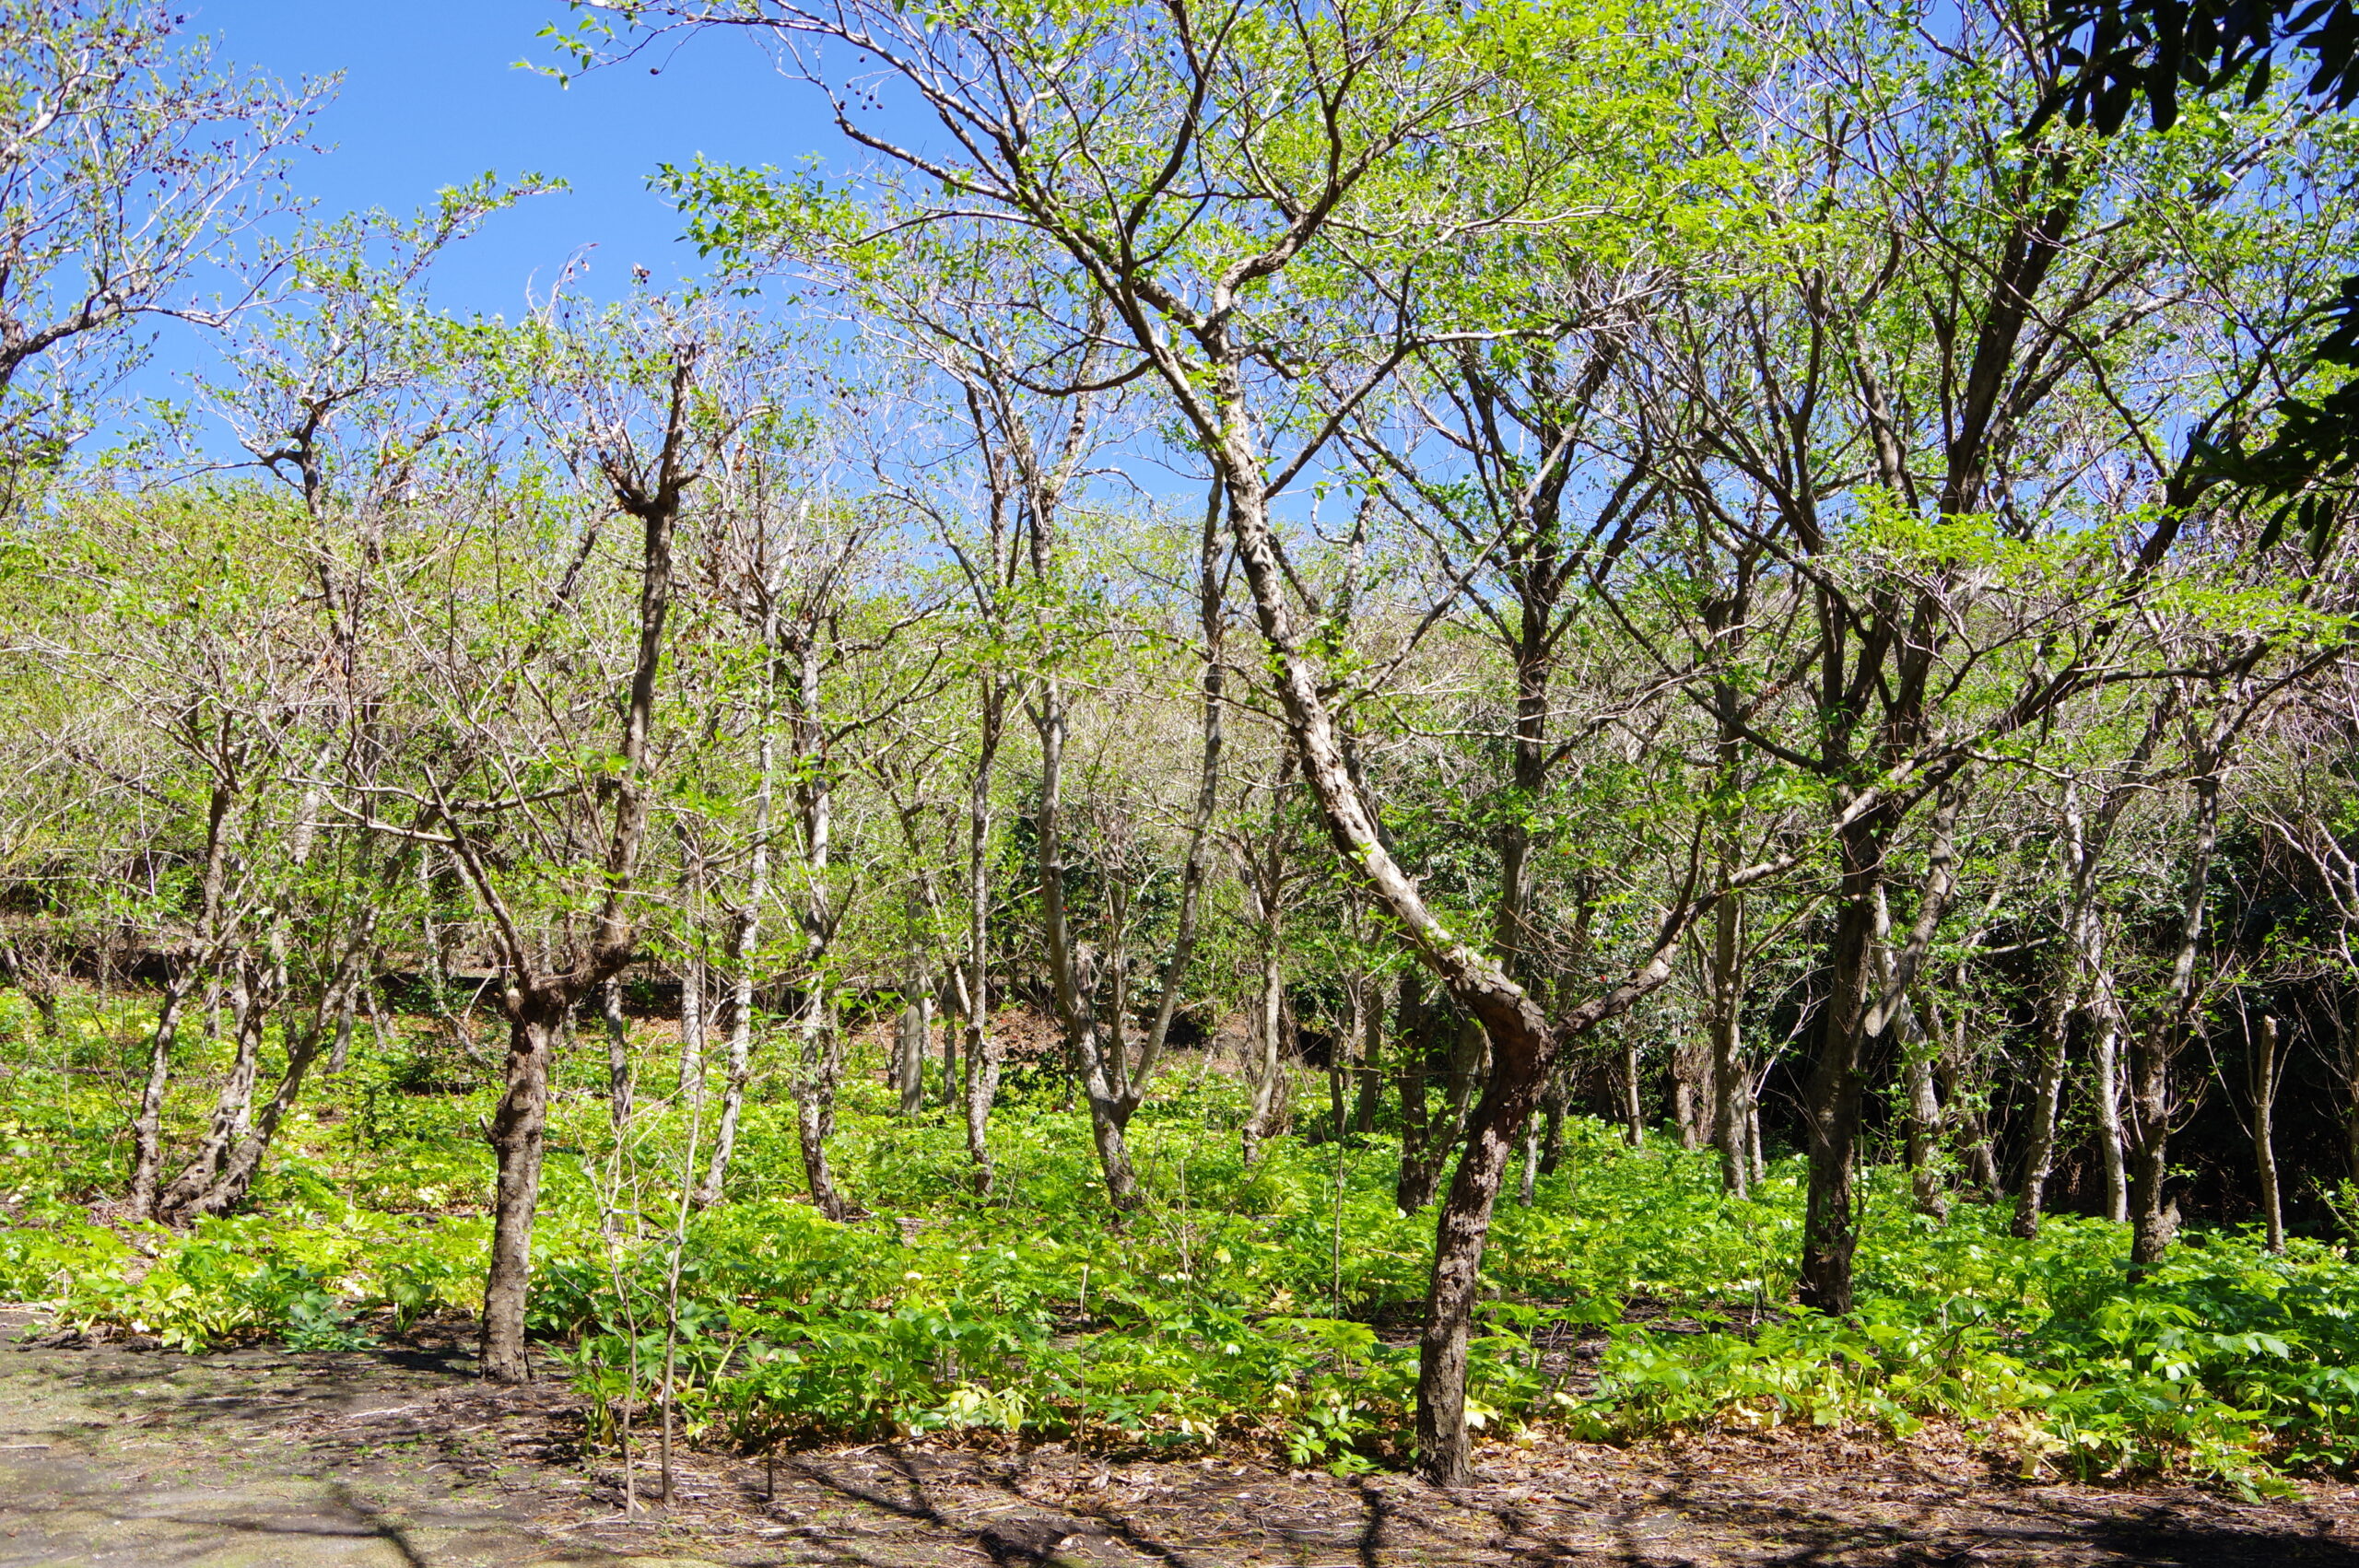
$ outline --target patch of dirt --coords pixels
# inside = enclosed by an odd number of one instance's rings
[[[480,1385],[455,1345],[428,1343],[367,1354],[302,1355],[261,1349],[196,1358],[110,1345],[0,1352],[0,1568],[55,1564],[438,1568],[460,1564],[961,1565],[1000,1563],[1337,1568],[1444,1563],[1717,1568],[2187,1568],[2359,1563],[2359,1491],[2315,1485],[2290,1501],[2245,1504],[2191,1488],[2109,1489],[2023,1482],[1996,1469],[1963,1433],[1931,1431],[1905,1445],[1788,1431],[1628,1450],[1567,1443],[1485,1448],[1480,1485],[1449,1493],[1392,1474],[1346,1480],[1227,1460],[1108,1463],[1053,1445],[990,1451],[922,1444],[849,1447],[759,1461],[702,1452],[681,1457],[673,1504],[626,1520],[615,1457],[579,1453],[580,1411],[557,1385],[507,1391]],[[647,1455],[637,1471],[642,1499],[656,1484]],[[0,1312],[0,1332],[38,1325]]]

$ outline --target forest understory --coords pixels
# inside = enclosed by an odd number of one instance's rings
[[[2359,1491],[2312,1482],[2289,1498],[2246,1502],[2184,1486],[2102,1487],[2021,1480],[1955,1429],[1932,1428],[1901,1443],[1878,1434],[1783,1431],[1611,1447],[1555,1438],[1483,1445],[1474,1485],[1445,1492],[1400,1474],[1342,1479],[1234,1456],[1114,1460],[1054,1444],[903,1442],[813,1449],[770,1464],[698,1448],[682,1454],[672,1505],[624,1517],[616,1467],[581,1459],[580,1401],[562,1387],[489,1388],[469,1375],[466,1326],[447,1336],[427,1324],[375,1351],[297,1353],[266,1348],[198,1355],[60,1339],[46,1314],[3,1312],[0,1326],[17,1341],[0,1359],[0,1562],[202,1562],[209,1568],[452,1568],[467,1565],[841,1564],[926,1568],[983,1563],[1347,1568],[1420,1563],[1577,1563],[1625,1568],[1879,1568],[1955,1563],[2028,1568],[2233,1568],[2359,1562]]]
[[[849,1031],[834,1168],[867,1211],[841,1224],[815,1211],[792,1136],[766,1136],[794,1103],[757,1081],[728,1201],[682,1223],[676,1197],[685,1117],[676,1018],[630,1021],[643,1145],[614,1146],[604,1060],[572,1052],[556,1094],[525,1386],[486,1384],[476,1354],[491,1157],[474,1130],[487,1107],[448,1020],[396,1013],[287,1128],[245,1212],[178,1229],[125,1221],[107,1192],[124,1153],[123,1052],[151,1000],[71,991],[54,1039],[14,997],[0,1004],[19,1042],[4,1137],[16,1170],[0,1235],[0,1292],[18,1298],[0,1383],[13,1422],[0,1463],[29,1462],[0,1519],[8,1562],[103,1562],[135,1523],[144,1560],[205,1562],[240,1530],[319,1537],[340,1563],[399,1537],[405,1562],[676,1561],[767,1562],[2047,1564],[2359,1562],[2359,1492],[2339,1480],[2348,1402],[2316,1398],[2359,1376],[2338,1303],[2351,1287],[2340,1249],[2220,1233],[2183,1249],[2175,1274],[2124,1287],[2121,1226],[2058,1215],[2036,1244],[2010,1236],[2003,1205],[1963,1201],[1939,1224],[1911,1211],[1899,1180],[1868,1209],[1859,1311],[1833,1323],[1790,1306],[1799,1172],[1786,1156],[1741,1200],[1674,1127],[1567,1118],[1556,1164],[1499,1218],[1469,1387],[1480,1434],[1468,1486],[1436,1489],[1408,1475],[1406,1439],[1430,1221],[1397,1211],[1398,1139],[1321,1136],[1328,1075],[1288,1061],[1289,1133],[1245,1164],[1237,1135],[1254,1106],[1248,1031],[1232,1025],[1178,1055],[1159,1113],[1135,1125],[1145,1205],[1111,1211],[1047,1023],[1009,1013],[997,1184],[987,1198],[941,1177],[965,1157],[957,1115],[933,1092],[904,1112],[891,1017]],[[174,1139],[198,1135],[233,1047],[191,1056],[169,1108]]]

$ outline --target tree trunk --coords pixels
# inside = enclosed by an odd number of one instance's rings
[[[1420,972],[1412,968],[1402,974],[1396,1018],[1399,1040],[1394,1058],[1402,1125],[1402,1158],[1396,1184],[1396,1206],[1402,1213],[1414,1214],[1433,1200],[1440,1161],[1429,1116],[1426,1085],[1431,1047],[1426,1036],[1426,1007],[1423,997]]]
[[[1863,814],[1837,834],[1843,900],[1832,945],[1830,988],[1819,1055],[1809,1082],[1806,1112],[1811,1161],[1800,1281],[1802,1305],[1828,1315],[1848,1314],[1852,1300],[1852,1255],[1857,1244],[1856,1161],[1864,1080],[1860,1059],[1865,1041],[1899,1028],[1922,963],[1955,889],[1955,825],[1969,782],[1962,776],[1942,786],[1931,819],[1927,877],[1907,942],[1896,954],[1891,949],[1883,875],[1896,823],[1889,807]]]
[[[231,1067],[218,1096],[205,1134],[194,1156],[156,1199],[155,1213],[164,1218],[186,1212],[220,1174],[231,1148],[250,1131],[262,1042],[272,1010],[273,976],[251,956],[241,960],[231,991],[234,1047]]]
[[[746,954],[734,960],[726,1039],[724,1077],[721,1109],[715,1124],[714,1140],[705,1171],[692,1200],[696,1208],[704,1209],[721,1201],[739,1129],[745,1093],[750,1078],[753,1037],[753,986],[749,965],[743,960]],[[750,930],[745,942],[734,945],[750,948]]]
[[[996,675],[986,675],[982,682],[978,756],[969,784],[968,813],[967,992],[969,1003],[966,1018],[964,1104],[967,1141],[977,1194],[990,1194],[995,1173],[988,1141],[988,1124],[1001,1072],[1003,1047],[989,1027],[989,920],[991,895],[989,852],[991,821],[990,781],[1004,722],[1005,687]]]
[[[726,956],[728,977],[725,1059],[722,1102],[707,1165],[691,1200],[699,1211],[721,1201],[739,1129],[745,1092],[750,1078],[754,1025],[754,965],[761,930],[762,914],[769,894],[777,766],[776,711],[782,661],[774,656],[763,662],[759,693],[760,730],[756,751],[757,773],[752,818],[752,843],[746,881],[732,914]],[[764,601],[762,633],[764,649],[775,650],[779,644],[779,619],[774,594]]]
[[[1564,1125],[1568,1107],[1568,1086],[1562,1068],[1551,1075],[1542,1098],[1542,1108],[1543,1129],[1540,1148],[1539,1173],[1543,1176],[1553,1175],[1558,1168],[1562,1158]]]
[[[828,1219],[840,1223],[865,1217],[865,1212],[844,1197],[836,1187],[826,1147],[834,1129],[835,1104],[841,1066],[841,1041],[831,1004],[817,991],[809,997],[800,1032],[798,1070],[796,1083],[797,1129],[809,1193],[815,1208]]]
[[[1902,1043],[1906,1052],[1905,1086],[1909,1106],[1905,1154],[1911,1179],[1913,1205],[1918,1212],[1937,1220],[1947,1220],[1950,1205],[1942,1188],[1942,1168],[1937,1156],[1942,1146],[1943,1114],[1937,1092],[1931,1052],[1938,1045],[1919,1030]]]
[[[1875,907],[1884,860],[1884,835],[1863,823],[1837,836],[1842,865],[1841,903],[1830,953],[1829,991],[1823,1014],[1819,1047],[1805,1089],[1804,1114],[1809,1165],[1799,1292],[1803,1306],[1832,1316],[1848,1314],[1852,1301],[1852,1256],[1856,1244],[1856,1154],[1864,1083],[1859,1059],[1874,977]]]
[[[2121,1037],[2120,1014],[2108,997],[2098,1001],[2087,1013],[2094,1031],[2092,1056],[2095,1082],[2096,1137],[2107,1196],[2107,1216],[2116,1223],[2126,1223],[2128,1216],[2128,1177],[2124,1153],[2120,1095],[2119,1042]]]
[[[1641,1081],[1642,1065],[1640,1046],[1635,1035],[1625,1032],[1621,1051],[1617,1084],[1625,1142],[1633,1149],[1644,1148],[1646,1129]]]
[[[704,1107],[707,1071],[708,972],[698,932],[690,931],[689,950],[681,972],[682,995],[679,1058],[675,1080],[680,1102],[698,1119]]]
[[[348,1027],[358,992],[366,980],[365,965],[371,947],[374,909],[366,911],[334,969],[315,1000],[309,1021],[303,1028],[286,1027],[287,1060],[276,1088],[249,1127],[219,1161],[214,1177],[205,1187],[163,1212],[174,1223],[226,1214],[243,1203],[279,1128],[299,1097],[309,1069],[333,1039]]]
[[[609,977],[600,989],[601,1009],[607,1046],[610,1124],[618,1141],[627,1134],[633,1110],[634,1084],[627,1020],[623,1012],[620,977]]]
[[[1365,981],[1367,989],[1363,1041],[1358,1051],[1356,1097],[1353,1124],[1355,1131],[1364,1138],[1374,1133],[1381,1100],[1384,1079],[1381,1050],[1387,1019],[1384,987],[1379,977],[1370,976]]]
[[[1877,891],[1877,950],[1880,984],[1897,1002],[1889,1032],[1896,1037],[1903,1059],[1903,1087],[1907,1101],[1904,1160],[1910,1175],[1913,1207],[1918,1213],[1945,1222],[1950,1210],[1937,1157],[1942,1146],[1942,1115],[1934,1078],[1934,1059],[1940,1049],[1937,1021],[1929,1026],[1899,987],[1899,961],[1893,952],[1888,901],[1884,889]]]
[[[2077,1003],[2069,977],[2059,977],[2057,989],[2043,1010],[2034,1060],[2034,1084],[2021,1186],[2012,1228],[2014,1235],[2026,1240],[2036,1236],[2044,1208],[2045,1187],[2052,1170],[2065,1071],[2067,1032]]]
[[[931,1033],[932,997],[921,989],[901,1010],[898,1020],[895,1075],[898,1097],[898,1115],[913,1119],[923,1112],[925,1096],[925,1073]]]
[[[1714,1118],[1708,1041],[1683,1041],[1674,1047],[1672,1058],[1672,1117],[1681,1148],[1691,1153],[1705,1146]]]
[[[2196,804],[2192,839],[2186,870],[2177,949],[2166,990],[2132,1037],[2129,1077],[2130,1195],[2133,1275],[2162,1262],[2177,1226],[2177,1206],[2166,1199],[2168,1125],[2172,1108],[2171,1068],[2192,1030],[2202,990],[2196,977],[2203,936],[2209,872],[2216,847],[2223,756],[2212,745],[2191,782]]]
[[[2251,1091],[2254,1106],[2252,1138],[2267,1247],[2271,1253],[2283,1255],[2286,1247],[2273,1136],[2273,1110],[2280,1077],[2278,1056],[2279,1029],[2276,1018],[2271,1015],[2262,1020],[2251,1072]]]
[[[1435,1264],[1420,1348],[1416,1433],[1421,1471],[1438,1485],[1463,1485],[1473,1480],[1464,1411],[1468,1351],[1478,1290],[1480,1263],[1500,1187],[1518,1133],[1532,1112],[1542,1079],[1530,1073],[1496,1073],[1473,1112],[1454,1176],[1438,1213]]]
[[[490,1382],[513,1385],[530,1381],[530,1367],[525,1344],[525,1312],[531,1272],[531,1251],[544,1152],[551,1057],[567,1011],[559,995],[539,989],[524,990],[511,983],[508,1001],[511,1027],[502,1093],[487,1131],[497,1164],[493,1233],[480,1337],[481,1375]]]
[[[154,1218],[162,1156],[162,1116],[182,1005],[197,977],[193,965],[174,968],[158,1008],[158,1019],[150,1036],[149,1060],[139,1107],[132,1125],[133,1153],[127,1196],[128,1218],[138,1223]]]
[[[1241,1132],[1243,1163],[1249,1167],[1258,1162],[1285,1079],[1282,1054],[1284,990],[1279,935],[1273,916],[1265,928],[1249,1075],[1251,1090],[1250,1106]]]
[[[1697,907],[1684,902],[1668,914],[1656,948],[1619,983],[1592,996],[1554,1026],[1521,986],[1438,920],[1382,841],[1374,814],[1355,781],[1317,664],[1300,647],[1269,511],[1267,482],[1250,421],[1237,415],[1243,404],[1243,345],[1220,338],[1211,386],[1200,386],[1172,365],[1166,378],[1193,411],[1226,494],[1231,534],[1252,596],[1292,745],[1341,860],[1361,878],[1489,1043],[1492,1069],[1440,1217],[1420,1351],[1417,1432],[1420,1473],[1430,1482],[1456,1487],[1472,1479],[1464,1417],[1466,1351],[1481,1258],[1507,1158],[1556,1059],[1561,1043],[1628,1009],[1671,977],[1672,950]]]
[[[1142,1200],[1128,1157],[1125,1126],[1133,1106],[1118,1079],[1128,1063],[1128,1047],[1121,1036],[1125,1010],[1120,979],[1122,954],[1115,954],[1109,966],[1117,970],[1113,1017],[1102,1021],[1097,1013],[1096,965],[1074,944],[1068,922],[1062,823],[1062,783],[1065,720],[1061,682],[1053,674],[1043,681],[1037,715],[1041,748],[1041,783],[1036,817],[1044,942],[1055,1004],[1074,1072],[1086,1100],[1094,1146],[1109,1201],[1119,1212],[1136,1208]]]
[[[1715,910],[1709,954],[1708,1001],[1714,1092],[1713,1142],[1720,1155],[1723,1189],[1739,1197],[1746,1196],[1751,1185],[1751,1163],[1747,1156],[1750,1074],[1743,1055],[1741,1013],[1745,968],[1743,938],[1743,899],[1733,895],[1722,898]]]

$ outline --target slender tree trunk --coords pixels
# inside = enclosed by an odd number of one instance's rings
[[[497,1164],[492,1246],[487,1281],[480,1344],[482,1375],[495,1383],[516,1385],[531,1379],[524,1328],[533,1236],[544,1156],[550,1063],[567,1009],[560,995],[538,989],[524,991],[511,980],[508,1000],[511,1026],[502,1092],[487,1130]]]
[[[2109,998],[2101,996],[2087,1012],[2093,1029],[2092,1056],[2095,1082],[2096,1136],[2107,1198],[2107,1217],[2117,1223],[2126,1223],[2128,1216],[2128,1176],[2123,1144],[2119,1052],[2122,1018]]]
[[[1625,1033],[1622,1046],[1617,1083],[1625,1141],[1633,1150],[1644,1147],[1646,1126],[1642,1094],[1640,1046],[1635,1036]]]
[[[128,1217],[137,1223],[154,1218],[162,1156],[162,1117],[182,1006],[198,976],[193,965],[174,968],[159,1005],[156,1024],[150,1036],[149,1059],[138,1110],[132,1125],[133,1153],[127,1196]]]
[[[931,1034],[932,996],[920,990],[904,1005],[898,1017],[895,1075],[898,1097],[898,1113],[904,1117],[914,1118],[923,1112],[925,1096],[925,1074]],[[921,975],[917,983],[924,984]]]
[[[1258,1163],[1284,1083],[1282,1054],[1284,990],[1280,937],[1274,914],[1265,925],[1256,1006],[1250,1079],[1251,1093],[1249,1113],[1241,1131],[1243,1162],[1249,1166]]]
[[[2197,973],[2203,935],[2209,872],[2216,846],[2223,759],[2215,744],[2206,742],[2207,755],[2191,782],[2195,798],[2193,834],[2186,872],[2177,950],[2165,991],[2132,1039],[2129,1077],[2130,1153],[2129,1192],[2132,1269],[2139,1273],[2161,1262],[2177,1229],[2177,1207],[2166,1198],[2168,1123],[2172,1110],[2172,1067],[2191,1031],[2201,996]]]
[[[725,1030],[726,1054],[722,1105],[706,1168],[691,1200],[699,1211],[721,1201],[739,1130],[745,1093],[750,1079],[754,1039],[754,967],[762,927],[761,919],[770,890],[777,764],[777,701],[782,661],[773,656],[763,662],[758,696],[760,720],[747,876],[732,916],[726,958],[729,981]],[[762,634],[764,649],[777,649],[779,621],[775,593],[763,600]]]
[[[1119,977],[1113,1018],[1102,1021],[1097,1013],[1096,968],[1076,949],[1068,925],[1062,825],[1062,786],[1065,718],[1061,680],[1053,674],[1043,679],[1037,715],[1041,748],[1041,784],[1036,817],[1044,940],[1053,998],[1073,1066],[1087,1104],[1093,1141],[1109,1201],[1120,1211],[1134,1208],[1142,1201],[1128,1156],[1125,1130],[1129,1111],[1120,1077],[1127,1061]],[[1119,970],[1122,955],[1116,954],[1111,965]]]
[[[989,846],[991,825],[990,780],[1003,726],[1006,690],[999,676],[986,674],[982,684],[979,748],[968,795],[968,923],[967,948],[968,1009],[965,1020],[965,1116],[967,1141],[976,1193],[988,1196],[994,1182],[994,1168],[988,1140],[989,1116],[995,1100],[1003,1047],[989,1026],[989,919],[991,904]]]
[[[1354,1059],[1364,1035],[1364,1015],[1367,1010],[1367,985],[1364,977],[1355,977],[1344,983],[1347,1015],[1329,1051],[1328,1072],[1330,1108],[1328,1129],[1332,1139],[1341,1141],[1349,1135],[1347,1087],[1356,1075],[1356,1064]]]
[[[1721,899],[1714,913],[1709,961],[1708,1000],[1714,1091],[1713,1143],[1719,1153],[1724,1190],[1743,1197],[1751,1187],[1751,1163],[1747,1156],[1750,1073],[1743,1056],[1741,1013],[1745,968],[1743,943],[1743,898],[1733,894]],[[1724,869],[1730,854],[1723,852]]]
[[[682,988],[680,1047],[676,1081],[680,1101],[698,1119],[704,1111],[707,1069],[708,967],[698,945],[698,936],[692,931],[681,977]]]
[[[358,1011],[366,985],[373,981],[373,976],[360,987],[356,987],[346,996],[336,1016],[332,1045],[324,1070],[331,1078],[340,1076],[346,1069]]]
[[[1568,1085],[1562,1069],[1551,1075],[1542,1097],[1543,1135],[1540,1149],[1539,1173],[1545,1177],[1558,1170],[1562,1156],[1564,1126],[1568,1108]]]
[[[623,1009],[620,977],[609,977],[600,988],[601,1008],[607,1047],[610,1120],[615,1136],[619,1140],[627,1134],[633,1112],[634,1085],[628,1024]]]
[[[1426,1078],[1430,1052],[1420,971],[1405,970],[1400,983],[1400,1000],[1396,1014],[1399,1043],[1394,1054],[1402,1132],[1401,1166],[1396,1184],[1396,1206],[1404,1213],[1416,1213],[1433,1199],[1439,1159],[1431,1150],[1435,1141],[1427,1106]]]
[[[221,1158],[212,1181],[167,1212],[167,1217],[176,1223],[229,1213],[245,1200],[280,1127],[297,1101],[309,1069],[341,1028],[348,1027],[358,991],[364,983],[374,916],[373,908],[364,914],[329,980],[319,994],[303,1028],[286,1027],[287,1059],[278,1084],[249,1127]]]
[[[740,1125],[744,1097],[750,1078],[753,1041],[753,986],[750,965],[750,930],[743,942],[733,942],[733,947],[744,950],[734,958],[726,1040],[726,1053],[722,1101],[708,1163],[692,1201],[700,1210],[721,1201]]]
[[[1356,1132],[1364,1138],[1374,1133],[1381,1101],[1384,1079],[1382,1047],[1387,1018],[1384,986],[1378,976],[1366,977],[1366,1005],[1364,1014],[1364,1037],[1358,1052],[1356,1098],[1353,1125]]]
[[[836,1095],[841,1070],[841,1039],[831,1003],[816,990],[808,1000],[801,1027],[796,1094],[798,1135],[812,1204],[826,1217],[840,1224],[866,1216],[838,1189],[826,1150],[833,1130]]]
[[[2033,1090],[2021,1187],[2012,1228],[2015,1235],[2027,1239],[2037,1235],[2044,1207],[2045,1188],[2052,1170],[2066,1063],[2066,1037],[2077,1003],[2071,977],[2058,977],[2056,990],[2043,1009],[2033,1064]]]
[[[2285,1236],[2273,1140],[2273,1112],[2279,1082],[2279,1028],[2275,1016],[2262,1018],[2251,1073],[2251,1089],[2254,1109],[2252,1134],[2259,1196],[2268,1250],[2273,1254],[2284,1253]]]
[[[1934,1077],[1934,1059],[1940,1049],[1937,1024],[1931,1027],[1898,987],[1898,960],[1893,951],[1890,914],[1885,890],[1877,891],[1877,955],[1880,984],[1897,1001],[1890,1030],[1902,1052],[1903,1086],[1907,1100],[1904,1159],[1910,1175],[1913,1207],[1918,1213],[1945,1222],[1950,1209],[1937,1156],[1942,1147],[1942,1114]]]
[[[1912,1201],[1918,1212],[1941,1221],[1947,1219],[1950,1205],[1942,1187],[1942,1167],[1937,1156],[1942,1146],[1943,1112],[1938,1094],[1931,1053],[1938,1046],[1921,1031],[1911,1031],[1912,1037],[1906,1039],[1905,1087],[1909,1106],[1905,1155],[1911,1177]]]

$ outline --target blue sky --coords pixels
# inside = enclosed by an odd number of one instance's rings
[[[531,171],[566,178],[572,191],[540,198],[501,216],[438,267],[432,296],[444,310],[516,314],[534,279],[544,288],[576,249],[592,244],[590,287],[596,294],[617,292],[637,263],[666,279],[697,269],[693,250],[677,242],[675,217],[643,183],[657,163],[705,154],[721,159],[788,165],[816,150],[839,158],[841,146],[815,96],[777,76],[767,58],[744,37],[708,36],[665,56],[596,72],[565,86],[516,64],[556,61],[537,30],[569,15],[560,0],[197,0],[185,10],[194,29],[215,39],[224,58],[288,79],[343,72],[343,89],[320,121],[321,156],[302,155],[291,172],[296,188],[331,213],[378,205],[403,212],[428,203],[436,190],[494,170],[506,178]]]

